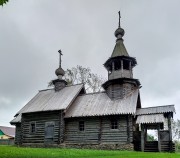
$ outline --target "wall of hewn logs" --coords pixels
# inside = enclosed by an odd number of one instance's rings
[[[21,123],[17,123],[16,125],[15,136],[15,144],[20,145],[21,143],[21,136],[22,138],[21,131]]]
[[[106,92],[108,96],[112,99],[121,99],[125,97],[126,96],[131,93],[131,91],[135,88],[134,85],[126,83],[124,84],[118,84],[110,85],[107,90]]]
[[[62,120],[63,115],[61,111],[55,111],[51,112],[47,112],[33,113],[23,114],[22,117],[22,125],[21,127],[22,131],[22,135],[21,140],[23,145],[40,144],[44,144],[48,143],[53,144],[58,144],[62,142],[63,140],[63,132],[64,134],[63,128],[60,128],[60,125],[64,126],[63,119]],[[54,124],[53,137],[54,138],[45,138],[45,125],[48,123]],[[30,124],[35,121],[36,131],[35,133],[31,133],[30,128]]]
[[[65,129],[65,143],[74,144],[102,144],[100,143],[109,144],[126,144],[132,142],[133,139],[132,118],[131,116],[123,115],[119,116],[117,116],[111,117],[113,116],[101,117],[87,117],[66,119],[65,124],[66,124]],[[115,119],[113,118],[117,119],[118,123],[118,129],[111,129],[111,119]],[[79,131],[79,121],[84,121],[85,125],[85,130],[83,131]]]

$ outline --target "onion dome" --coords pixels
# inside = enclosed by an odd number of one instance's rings
[[[123,37],[125,33],[124,28],[123,30],[120,26],[115,32],[114,34],[117,39],[119,36],[120,34],[122,38]]]
[[[57,70],[56,68],[55,74],[58,76],[64,76],[65,72],[60,66]]]

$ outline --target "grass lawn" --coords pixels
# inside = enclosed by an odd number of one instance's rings
[[[149,153],[125,151],[114,151],[96,150],[76,149],[68,149],[48,148],[27,148],[11,146],[0,146],[0,158],[46,158],[180,158],[180,153]]]

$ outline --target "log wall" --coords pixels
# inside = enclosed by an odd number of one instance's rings
[[[15,143],[16,145],[20,145],[21,143],[21,137],[22,139],[21,130],[21,123],[17,123],[16,125],[15,136]]]
[[[22,144],[25,145],[50,143],[53,144],[58,144],[61,142],[62,142],[63,127],[60,127],[61,123],[63,125],[61,120],[62,118],[62,112],[60,111],[52,111],[54,112],[49,112],[31,113],[23,114],[22,117]],[[48,123],[52,124],[52,123],[54,124],[53,137],[54,138],[45,138],[45,129]],[[35,121],[36,131],[35,133],[31,133],[30,130],[30,124]]]
[[[107,90],[106,92],[108,96],[112,99],[122,99],[133,91],[135,87],[134,86],[134,85],[127,83],[123,84],[118,84],[110,85]]]
[[[126,144],[132,142],[133,139],[132,116],[128,117],[128,119],[127,120],[127,115],[119,115],[121,116],[116,116],[110,117],[112,116],[106,117],[94,117],[74,118],[70,118],[65,120],[65,143],[70,144],[98,144],[102,143],[107,144]],[[118,129],[111,129],[111,119],[113,119],[116,118],[118,122]],[[85,130],[83,131],[79,131],[79,121],[84,121],[85,123]]]

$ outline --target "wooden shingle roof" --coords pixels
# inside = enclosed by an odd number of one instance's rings
[[[57,92],[56,93],[54,89],[51,89],[39,91],[40,92],[22,108],[17,114],[17,115],[21,113],[39,112],[46,111],[63,110],[67,108],[73,101],[77,96],[82,89],[83,88],[83,84],[77,84],[79,85],[69,86],[68,86]]]
[[[152,114],[150,115],[141,115],[137,117],[136,124],[140,124],[155,123],[164,123],[165,119],[163,114]]]
[[[173,112],[174,113],[175,112],[175,108],[174,105],[166,105],[164,106],[159,106],[153,107],[141,108],[137,109],[136,114],[137,115],[152,114],[157,114],[166,113]]]
[[[139,90],[137,89],[124,98],[123,99],[113,100],[110,99],[105,92],[100,93],[96,93],[79,96],[77,98],[71,106],[67,111],[65,115],[66,118],[73,117],[78,117],[97,116],[113,115],[122,114],[135,114],[136,110],[138,96]]]
[[[129,55],[124,45],[123,40],[118,40],[116,43],[116,44],[112,53],[111,57],[124,56],[129,56]]]

